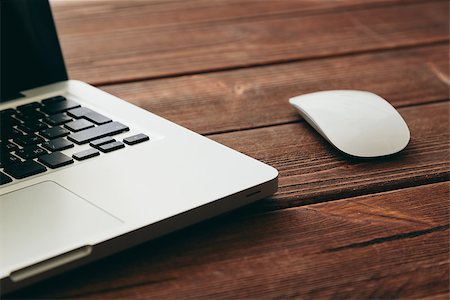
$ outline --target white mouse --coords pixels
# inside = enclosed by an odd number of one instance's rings
[[[351,90],[333,90],[317,92],[298,96],[289,99],[290,104],[296,108],[304,119],[335,147],[346,154],[357,157],[368,158],[390,155],[398,152],[406,147],[410,139],[410,132],[406,123],[394,107],[383,98],[370,92]]]

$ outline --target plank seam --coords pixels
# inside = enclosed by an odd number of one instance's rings
[[[305,200],[300,203],[288,203],[284,205],[273,206],[269,204],[266,204],[261,200],[240,209],[240,213],[244,213],[247,211],[254,215],[277,212],[282,210],[291,209],[295,209],[312,205],[338,201],[344,201],[358,197],[370,196],[398,191],[425,186],[448,182],[450,181],[449,176],[450,172],[445,172],[445,174],[441,174],[434,178],[426,178],[426,179],[413,182],[405,182],[392,186],[379,189],[363,190],[359,190],[352,193],[339,193],[320,197],[320,200],[314,199],[309,201]],[[281,201],[274,199],[273,202],[281,203],[284,202],[289,202],[296,199],[282,199]]]
[[[385,237],[377,238],[362,242],[354,243],[339,247],[326,249],[322,253],[338,252],[350,249],[366,247],[387,242],[395,241],[399,240],[404,239],[414,238],[420,236],[436,232],[448,230],[450,228],[450,224],[439,226],[423,230],[415,231],[404,233],[393,235]]]
[[[214,131],[202,133],[203,136],[210,136],[230,133],[237,132],[241,132],[256,129],[270,128],[271,127],[286,125],[292,124],[301,123],[305,122],[305,120],[300,118],[299,119],[291,121],[281,122],[265,125],[256,126],[250,127],[245,127],[237,129],[229,130],[218,131]],[[437,104],[446,102],[450,101],[449,97],[444,99],[441,99],[433,100],[426,102],[414,104],[397,105],[395,108],[397,109],[406,108],[410,108],[423,106]],[[286,99],[286,105],[288,105],[288,99]]]

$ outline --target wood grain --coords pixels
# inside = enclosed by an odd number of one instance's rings
[[[448,212],[449,186],[446,182],[300,207],[269,213],[242,216],[238,212],[197,225],[177,233],[143,245],[18,293],[14,297],[58,298],[72,296],[97,299],[114,298],[157,299],[200,298],[204,299],[255,298],[350,298],[357,299],[380,298],[386,299],[423,297],[448,292],[449,235]]]
[[[292,63],[241,70],[236,70],[172,78],[106,86],[100,87],[108,92],[159,115],[202,134],[238,130],[297,121],[301,117],[287,102],[290,97],[306,93],[330,89],[354,89],[371,91],[384,97],[397,107],[426,103],[449,98],[449,77],[448,44],[434,46],[402,50],[380,52],[376,53]]]
[[[449,159],[450,155],[449,128],[449,102],[404,108],[399,110],[409,127],[411,134],[411,140],[406,149],[394,156],[370,160],[360,160],[349,158],[331,146],[317,132],[304,122],[210,136],[212,139],[267,163],[273,166],[279,170],[279,190],[275,196],[258,203],[262,210],[290,207],[301,204],[328,201],[346,197],[424,184],[432,182],[448,180],[450,173]]]
[[[449,298],[448,292],[445,292],[441,294],[429,295],[431,296],[420,297],[421,300],[448,300]]]
[[[162,1],[158,0],[133,0],[133,3],[121,0],[92,0],[88,2],[75,0],[50,0],[54,15],[61,21],[58,27],[66,34],[76,35],[91,32],[119,30],[123,29],[123,25],[130,27],[158,28],[172,26],[188,25],[211,22],[225,22],[232,23],[250,19],[267,19],[283,15],[309,15],[338,12],[359,9],[365,9],[402,5],[427,1],[409,0],[367,0],[363,2],[355,0],[319,1],[290,0],[286,1],[275,1],[271,0],[257,1],[235,0],[192,0],[188,2],[181,0]]]
[[[449,38],[448,1],[356,0],[319,1],[294,0],[276,1],[214,0],[169,0],[51,1],[70,77],[94,84],[124,99],[276,167],[280,172],[280,190],[275,196],[231,213],[180,231],[15,293],[7,298],[59,298],[72,297],[92,299],[127,298],[139,299],[334,298],[342,299],[449,298],[449,223],[450,127],[448,42]],[[288,97],[324,89],[354,89],[369,90],[381,95],[398,108],[411,129],[411,143],[399,155],[373,160],[357,160],[346,157],[333,148],[299,117],[287,103]]]
[[[257,2],[244,5],[239,1],[229,6],[223,1],[202,1],[198,6],[194,3],[142,1],[130,4],[126,1],[88,2],[67,7],[63,5],[54,5],[55,17],[70,77],[94,84],[101,84],[200,72],[338,55],[448,41],[449,37],[448,1],[429,2],[395,6],[389,5],[364,9],[353,1],[345,1],[338,4],[310,4],[314,2],[279,1]],[[342,7],[339,11],[310,12],[329,6]],[[355,8],[342,10],[351,6]]]

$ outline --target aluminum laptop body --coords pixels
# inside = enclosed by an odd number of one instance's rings
[[[37,111],[48,112],[52,106],[41,100],[61,98],[93,111],[116,122],[127,126],[127,130],[108,134],[123,146],[115,151],[98,151],[98,155],[82,160],[73,159],[73,155],[94,148],[88,143],[76,143],[77,132],[67,129],[64,125],[58,126],[69,132],[60,139],[75,145],[59,151],[63,157],[73,160],[66,165],[52,165],[41,156],[29,159],[32,166],[41,165],[41,172],[21,178],[25,168],[16,168],[27,162],[18,153],[25,148],[7,136],[1,136],[2,148],[7,142],[17,149],[10,154],[21,161],[11,165],[3,164],[6,153],[2,151],[0,171],[6,180],[0,187],[0,262],[1,292],[3,294],[181,228],[269,196],[277,190],[277,170],[252,158],[224,146],[80,81],[68,80],[51,13],[47,0],[1,0],[1,94],[0,111],[13,112],[11,118],[19,122],[12,126],[15,133],[25,126],[21,118],[26,118],[18,108],[31,103],[42,105]],[[42,148],[50,158],[53,151],[43,145],[53,141],[40,131],[35,131],[41,142],[33,146]],[[138,134],[148,136],[148,140],[137,144],[123,144],[122,140]],[[67,109],[60,113],[62,117],[73,118]],[[40,122],[47,126],[49,116],[45,116]]]

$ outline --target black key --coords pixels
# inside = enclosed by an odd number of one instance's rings
[[[10,127],[15,126],[21,124],[21,122],[20,121],[16,119],[11,116],[6,115],[4,116],[0,116],[0,125],[2,128],[3,129],[5,127]]]
[[[10,108],[3,110],[0,111],[0,119],[1,117],[10,116],[16,113],[16,111],[14,109]]]
[[[80,107],[73,110],[68,111],[69,115],[75,118],[84,118],[94,123],[99,125],[107,123],[112,121],[111,119],[88,108],[84,107]]]
[[[87,159],[93,157],[97,156],[101,153],[98,150],[91,148],[88,149],[74,154],[73,153],[72,157],[79,161]]]
[[[83,119],[79,119],[65,124],[65,127],[72,131],[76,132],[79,131],[89,128],[94,127],[94,124],[91,122],[87,120]]]
[[[73,147],[74,147],[74,144],[68,141],[67,139],[60,137],[61,138],[57,138],[44,143],[42,143],[42,146],[48,150],[53,152],[55,151],[59,151]]]
[[[23,135],[23,133],[11,126],[4,126],[0,124],[0,141],[5,141],[12,138],[13,137],[19,135]]]
[[[125,146],[122,142],[118,141],[117,141],[110,143],[101,145],[97,148],[100,150],[105,153],[120,149],[125,147]]]
[[[16,118],[24,122],[34,122],[38,120],[46,117],[47,116],[43,113],[39,111],[34,110],[30,110],[23,113],[19,113],[15,115]]]
[[[57,102],[66,100],[66,98],[60,95],[59,95],[57,96],[56,96],[48,98],[42,100],[41,102],[46,105],[48,104]]]
[[[38,102],[32,102],[27,104],[18,106],[17,109],[18,111],[23,112],[30,110],[36,110],[36,109],[41,107],[41,104]]]
[[[20,121],[16,120],[18,119],[13,118],[13,115],[17,112],[13,109],[9,108],[10,109],[7,109],[0,111],[0,130],[1,132],[5,132],[13,126],[20,124]]]
[[[90,121],[98,125],[104,124],[112,121],[111,119],[103,115],[96,112],[92,112],[92,113],[87,114],[83,117]]]
[[[0,185],[6,184],[7,183],[12,182],[12,179],[8,176],[5,174],[1,172],[0,173]]]
[[[21,179],[30,176],[44,172],[47,170],[45,167],[38,163],[32,160],[27,161],[8,165],[5,167],[4,172],[8,174],[17,179]]]
[[[13,128],[5,129],[7,128],[0,128],[2,129],[0,132],[0,139],[1,141],[5,141],[12,138],[20,137],[24,136],[24,134],[18,130]]]
[[[15,151],[18,149],[18,146],[8,141],[7,141],[0,143],[0,153],[7,153]]]
[[[27,133],[32,133],[36,132],[41,131],[48,128],[49,127],[45,124],[39,121],[34,121],[36,122],[30,122],[22,124],[18,126],[18,129]]]
[[[4,152],[6,153],[0,153],[0,166],[3,167],[7,165],[13,164],[21,162],[21,160],[16,156],[10,153]]]
[[[39,133],[46,138],[51,139],[52,139],[64,136],[69,134],[70,132],[67,130],[59,126],[51,128],[49,128],[44,130]]]
[[[124,142],[129,145],[134,145],[142,142],[150,140],[149,139],[149,137],[147,135],[143,134],[137,134],[123,139],[123,143]]]
[[[96,148],[101,145],[114,142],[117,141],[113,138],[108,136],[106,137],[94,140],[93,141],[89,143],[89,145],[95,148]]]
[[[12,129],[11,132],[11,133],[10,137],[12,138],[21,137],[25,134],[23,133],[19,130],[15,129]]]
[[[35,145],[44,142],[44,139],[34,134],[29,134],[25,135],[19,136],[14,137],[13,141],[23,147],[31,145]]]
[[[62,101],[53,102],[48,104],[47,104],[41,108],[41,112],[42,111],[50,115],[51,115],[69,110],[80,106],[77,102],[70,100],[64,100]]]
[[[129,130],[128,127],[118,122],[111,122],[96,127],[90,128],[85,130],[70,134],[68,137],[68,139],[78,144],[83,144],[91,141],[97,139],[107,136],[114,135]]]
[[[18,133],[18,132],[13,126],[15,125],[10,121],[14,119],[10,117],[4,117],[0,118],[0,140],[4,141],[10,138]]]
[[[16,151],[15,154],[19,156],[25,160],[28,160],[33,159],[48,153],[47,151],[37,146],[29,146],[22,149]]]
[[[64,124],[68,122],[72,121],[72,118],[63,113],[59,113],[51,116],[43,120],[46,122],[46,123],[52,126],[55,126]]]
[[[67,111],[67,114],[72,117],[77,119],[81,118],[85,115],[91,112],[92,112],[92,110],[88,108],[84,107],[80,107],[78,108],[77,108]]]
[[[58,168],[63,166],[68,165],[74,162],[73,159],[64,154],[60,152],[54,152],[49,154],[42,156],[38,158],[38,161],[41,162],[50,168]]]
[[[8,121],[9,124],[13,126],[16,126],[22,124],[22,123],[23,122],[18,119],[11,117]]]

